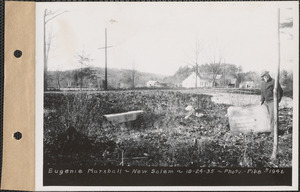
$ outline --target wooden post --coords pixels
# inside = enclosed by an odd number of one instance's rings
[[[278,143],[278,86],[279,82],[280,64],[280,8],[278,8],[278,64],[276,72],[274,89],[273,93],[274,101],[274,136],[273,151],[271,156],[271,160],[274,161],[275,161],[277,157]]]
[[[122,157],[121,166],[124,166],[124,150],[122,150]]]

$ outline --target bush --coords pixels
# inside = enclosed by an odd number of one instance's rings
[[[65,94],[45,93],[44,126],[44,136],[45,164],[69,164],[90,166],[95,165],[111,165],[162,166],[191,166],[228,167],[269,166],[268,159],[272,145],[272,141],[268,135],[262,134],[235,135],[230,133],[228,120],[226,116],[228,105],[212,103],[210,96],[167,91],[152,91],[105,92],[92,94],[84,93],[80,94],[69,93]],[[120,113],[134,110],[144,110],[143,114],[135,121],[117,124],[113,124],[104,119],[104,114]],[[279,139],[279,146],[285,149],[278,155],[280,165],[290,166],[291,160],[291,138]],[[190,116],[188,119],[184,119],[186,112],[184,108],[188,105],[192,105],[195,109],[205,113],[203,117]],[[285,124],[280,124],[280,129],[284,131],[285,136],[289,135],[292,116],[286,115],[284,119],[288,119]],[[67,140],[67,134],[66,130],[73,126],[76,130],[76,140],[71,142]],[[291,109],[287,109],[280,111],[281,115],[290,113]]]

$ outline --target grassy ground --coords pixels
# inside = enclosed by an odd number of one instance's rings
[[[283,106],[280,112],[278,161],[272,163],[268,160],[271,154],[273,139],[266,133],[232,134],[230,130],[226,113],[230,105],[212,102],[212,96],[200,94],[194,90],[190,92],[155,90],[141,90],[135,91],[86,93],[81,94],[77,93],[45,93],[44,99],[45,103],[44,118],[44,163],[48,165],[66,165],[105,166],[109,165],[168,166],[226,167],[291,167],[292,151],[292,108]],[[135,121],[113,125],[107,121],[102,115],[107,114],[123,112],[132,110],[142,110],[145,112]],[[205,113],[203,117],[192,116],[184,120],[186,113],[185,108],[189,104]],[[75,128],[74,140],[68,140],[66,130],[71,127]]]

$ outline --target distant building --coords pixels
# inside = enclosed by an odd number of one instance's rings
[[[230,78],[232,79],[227,79],[226,82],[225,81],[227,87],[237,88],[238,86],[237,78]]]
[[[158,87],[170,87],[172,86],[166,83],[159,83]]]
[[[182,82],[178,82],[180,83],[176,83],[172,86],[175,87],[183,87]]]
[[[222,75],[216,75],[215,79],[215,83],[213,80],[213,74],[204,74],[196,75],[196,73],[194,72],[187,77],[187,78],[182,81],[182,87],[189,88],[195,88],[196,86],[196,81],[197,83],[197,87],[213,87],[213,84],[214,82],[216,87],[218,85],[218,81],[221,79]]]
[[[148,87],[159,87],[160,85],[161,84],[157,81],[151,80],[147,82],[146,85]]]
[[[239,84],[239,83],[235,75],[233,74],[224,74],[220,80],[222,86],[224,87],[237,88]]]
[[[255,84],[254,81],[244,81],[240,83],[239,88],[255,88]]]
[[[173,85],[166,83],[161,83],[157,81],[155,81],[151,80],[147,82],[146,85],[148,87],[163,88],[170,87]]]
[[[158,81],[151,80],[147,82],[146,85],[148,87],[153,87],[158,84]]]

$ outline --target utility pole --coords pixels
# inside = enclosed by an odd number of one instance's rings
[[[97,48],[100,49],[105,49],[105,79],[104,86],[104,90],[107,90],[108,86],[107,73],[107,49],[112,47],[114,46],[107,46],[107,28],[105,28],[105,47]]]
[[[274,161],[275,161],[277,157],[278,143],[278,105],[278,86],[279,82],[280,64],[280,8],[278,8],[278,64],[276,72],[274,89],[273,93],[274,101],[274,136],[273,151],[271,156],[271,160]]]

